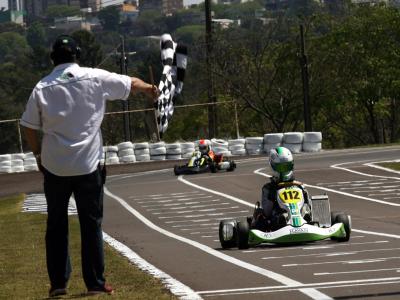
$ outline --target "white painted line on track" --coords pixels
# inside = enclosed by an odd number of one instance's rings
[[[349,260],[329,261],[322,262],[308,263],[299,263],[287,264],[283,264],[282,267],[292,267],[307,266],[316,265],[337,264],[360,264],[385,262],[391,260],[395,260],[400,259],[400,256],[395,256],[393,257],[384,257],[369,259]]]
[[[245,201],[227,194],[223,193],[203,187],[188,181],[184,179],[182,175],[178,176],[178,180],[188,185],[201,190],[227,198],[239,203],[243,204],[247,206],[253,207],[253,205]],[[256,270],[260,269],[266,271],[265,276],[275,280],[287,286],[294,285],[296,281],[285,276],[259,267],[254,265],[250,265]],[[306,295],[307,295],[313,299],[332,299],[332,298],[314,289],[310,289],[300,289],[299,291]],[[243,262],[234,258],[226,255],[225,258],[235,260],[233,261]],[[218,252],[219,254],[223,253]],[[242,263],[249,264],[244,262]],[[300,284],[302,283],[297,282]]]
[[[328,257],[341,256],[352,255],[360,253],[370,252],[393,251],[400,250],[400,248],[383,248],[379,249],[374,249],[358,250],[342,252],[336,252],[324,253],[312,254],[314,258],[315,257],[319,258]],[[282,256],[272,257],[274,256],[262,257],[261,259],[265,260],[280,259],[292,258],[301,257],[310,257],[310,254],[300,254],[296,255]]]
[[[140,269],[150,274],[161,281],[173,294],[177,296],[181,299],[202,299],[201,296],[190,288],[179,281],[178,281],[146,261],[133,251],[125,245],[116,240],[107,234],[108,233],[103,232],[103,237],[104,241],[117,250],[121,254],[127,258],[130,262],[134,264]]]
[[[389,243],[389,241],[385,240],[382,241],[364,242],[350,243],[352,242],[346,243],[338,243],[329,245],[313,246],[305,246],[307,247],[301,246],[290,247],[284,248],[280,247],[276,249],[272,249],[270,248],[266,249],[258,248],[255,250],[245,250],[241,252],[245,253],[258,252],[267,251],[269,252],[274,251],[278,251],[283,252],[281,251],[296,250],[300,249],[304,250],[308,250],[325,249],[340,247],[346,247],[356,245],[377,244],[385,243]]]
[[[400,283],[400,277],[390,277],[392,278],[373,279],[359,280],[345,281],[329,282],[315,283],[305,284],[301,286],[297,287],[292,287],[282,288],[278,286],[273,286],[246,288],[239,289],[219,290],[201,291],[197,291],[197,293],[206,297],[225,296],[229,296],[249,294],[259,294],[264,293],[296,291],[303,287],[309,287],[321,289],[327,289],[344,287],[348,287],[378,285],[396,284]]]
[[[396,162],[400,162],[400,160],[394,160],[392,161],[387,161],[373,162],[364,164],[364,165],[378,169],[393,173],[400,174],[400,171],[395,170],[381,166],[375,164],[380,163],[387,163]]]
[[[400,180],[400,178],[398,177],[389,176],[385,176],[370,174],[353,170],[349,169],[350,168],[340,167],[347,164],[365,163],[364,162],[366,161],[355,161],[353,162],[349,162],[337,164],[330,166],[333,168],[342,170],[356,174],[362,175],[364,176],[378,178],[391,179]]]
[[[121,198],[113,194],[105,186],[104,190],[105,194],[118,202],[128,211],[150,228],[160,233],[195,247],[207,253],[223,260],[227,262],[238,266],[274,280],[286,286],[300,285],[303,284],[299,282],[283,275],[240,260],[209,247],[196,241],[191,240],[168,231],[156,225],[141,214]],[[298,290],[313,299],[318,300],[333,300],[332,298],[312,288],[307,288],[303,289]],[[182,179],[182,176],[177,177]],[[241,201],[248,203],[242,200]]]
[[[344,274],[363,273],[377,272],[394,271],[399,271],[400,269],[400,267],[396,268],[378,269],[359,270],[353,271],[329,272],[325,272],[315,273],[312,275],[316,276],[335,275]]]

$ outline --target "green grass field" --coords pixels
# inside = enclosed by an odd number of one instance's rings
[[[46,270],[44,241],[46,222],[46,215],[37,213],[22,213],[21,209],[24,198],[23,194],[17,196],[0,199],[0,299],[47,299],[50,286]],[[86,289],[81,275],[80,258],[80,235],[77,217],[70,217],[70,251],[73,269],[69,283],[68,294],[59,299],[94,299],[101,298],[114,299],[152,299],[177,299],[156,279],[140,270],[110,247],[105,244],[105,256],[106,268],[105,275],[108,282],[114,287],[115,291],[113,295],[105,295],[85,297]]]
[[[381,163],[377,164],[379,165],[386,168],[392,169],[398,171],[400,171],[400,162],[392,162],[390,163]]]

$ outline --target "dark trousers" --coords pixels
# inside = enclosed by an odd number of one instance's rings
[[[81,248],[83,279],[88,289],[104,286],[105,281],[104,276],[104,261],[102,228],[101,226],[103,214],[103,185],[100,168],[90,174],[77,176],[57,176],[43,169],[44,179],[44,188],[47,204],[48,217],[47,221],[46,242],[46,250],[47,268],[52,288],[61,288],[66,287],[71,271],[71,267],[68,246],[68,203],[71,195],[74,194],[79,217],[81,236]]]

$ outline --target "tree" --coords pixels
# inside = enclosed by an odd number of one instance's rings
[[[78,7],[66,5],[50,5],[45,12],[46,17],[50,19],[68,17],[73,16],[77,16],[81,15],[80,9]]]
[[[120,20],[119,11],[117,7],[113,6],[107,6],[107,7],[100,10],[98,14],[98,17],[102,26],[104,30],[115,31],[117,31]]]
[[[32,50],[31,57],[33,67],[39,70],[43,70],[47,69],[50,65],[49,52],[47,45],[46,34],[45,30],[42,24],[38,22],[34,22],[28,29],[27,32],[26,39]]]
[[[84,30],[80,30],[75,32],[71,35],[77,42],[81,49],[81,54],[79,60],[80,64],[84,66],[92,67],[96,67],[100,63],[102,59],[102,55],[101,48],[100,44],[96,42],[95,37],[91,32]]]

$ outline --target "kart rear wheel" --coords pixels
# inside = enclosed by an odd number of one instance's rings
[[[209,168],[210,166],[210,169],[212,173],[216,173],[217,171],[217,166],[215,162],[211,162]]]
[[[174,168],[174,174],[176,175],[180,175],[179,168],[179,166],[175,165]]]
[[[237,223],[237,245],[239,249],[248,249],[249,247],[248,239],[249,237],[249,225],[247,221],[248,220],[244,221],[241,221]]]
[[[219,226],[219,238],[222,248],[225,249],[231,248],[236,246],[237,242],[236,231],[236,221],[232,220],[221,220]]]
[[[338,242],[345,242],[349,241],[351,232],[351,220],[349,216],[343,213],[336,215],[336,223],[343,223],[346,232],[346,236],[342,238],[337,238]]]
[[[234,171],[234,170],[236,167],[236,163],[232,160],[233,161],[229,161],[230,165],[228,169],[227,170],[228,172],[233,171]]]

